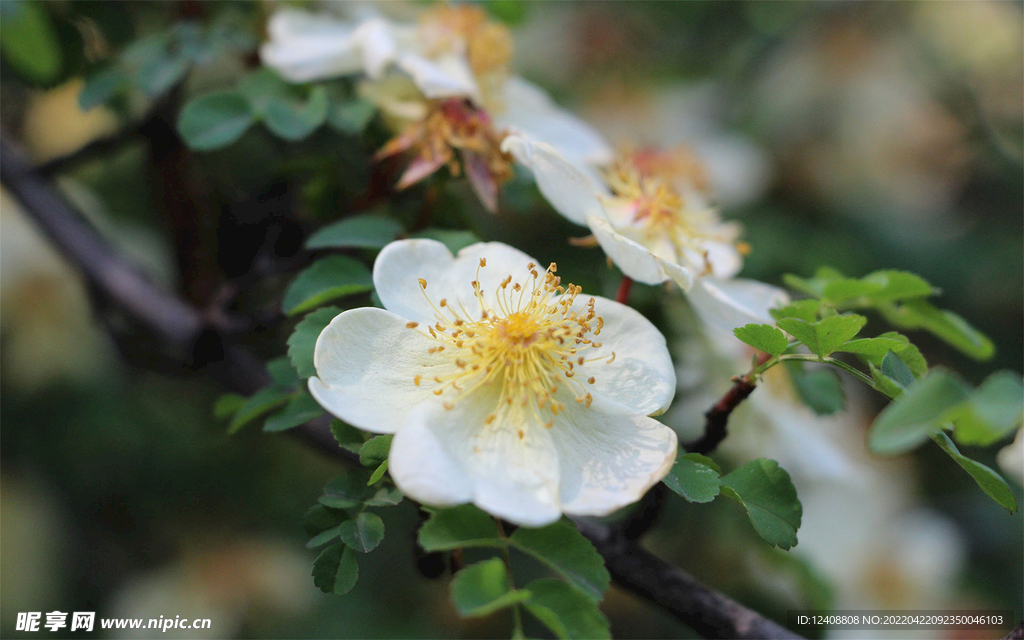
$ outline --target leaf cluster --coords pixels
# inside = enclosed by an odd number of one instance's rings
[[[532,581],[520,588],[513,587],[510,565],[497,557],[465,567],[455,574],[451,584],[451,598],[460,614],[467,617],[484,616],[501,609],[521,606],[547,627],[557,638],[610,638],[609,623],[598,606],[610,584],[610,577],[601,557],[591,543],[579,533],[571,521],[565,519],[541,528],[519,528],[507,537],[500,523],[471,504],[435,511],[419,530],[418,543],[428,552],[452,551],[465,548],[494,548],[507,555],[511,550],[535,559],[561,579],[544,578]]]

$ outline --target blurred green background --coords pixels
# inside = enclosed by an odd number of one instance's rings
[[[975,384],[998,367],[1021,371],[1024,347],[1022,127],[1024,35],[1020,2],[848,3],[758,2],[613,2],[539,3],[502,0],[484,5],[514,30],[517,68],[618,144],[688,144],[705,161],[726,218],[742,221],[752,248],[743,275],[779,285],[784,272],[806,276],[826,264],[856,276],[880,268],[912,269],[943,290],[941,302],[992,337],[999,351],[992,362],[975,363],[926,336],[913,336],[933,364],[947,364]],[[315,552],[305,549],[301,519],[337,466],[285,437],[250,431],[229,437],[211,415],[220,387],[208,377],[154,370],[108,336],[109,314],[95,312],[77,274],[45,242],[9,194],[0,191],[0,462],[0,634],[11,638],[17,611],[96,611],[100,617],[209,616],[214,637],[503,637],[508,620],[459,621],[442,585],[417,573],[412,543],[418,515],[408,504],[384,514],[388,533],[382,549],[365,557],[357,589],[344,598],[321,594],[308,577]],[[253,64],[265,21],[277,4],[230,2],[2,2],[0,117],[4,136],[18,141],[41,166],[120,130],[134,131],[117,149],[54,169],[55,183],[107,237],[155,279],[200,305],[210,302],[225,281],[241,289],[238,308],[257,309],[278,297],[305,232],[358,206],[371,170],[366,160],[385,135],[376,129],[361,139],[326,131],[293,145],[253,130],[229,150],[191,155],[174,140],[173,116],[188,95],[233,83]],[[863,433],[877,404],[855,394],[833,442],[865,472],[847,485],[808,474],[798,483],[806,517],[800,544],[790,555],[768,548],[731,504],[689,505],[673,499],[647,542],[652,550],[764,613],[784,620],[786,608],[1013,608],[1021,616],[1024,535],[1020,513],[1009,517],[935,449],[895,461],[871,460],[863,450]],[[506,213],[489,218],[457,182],[439,191],[434,223],[457,226],[467,219],[481,239],[499,239],[560,266],[560,272],[589,291],[614,295],[618,272],[592,269],[596,254],[566,245],[564,237],[586,234],[545,208],[526,179],[517,179],[502,193]],[[118,52],[181,24],[224,27],[219,38],[188,71],[154,65],[138,71],[157,85],[163,76],[184,81],[150,99],[132,93],[83,114],[77,104],[84,80]],[[693,634],[666,614],[614,588],[603,604],[616,637],[689,637]],[[288,332],[274,324],[254,331],[247,341],[267,357],[281,355]],[[736,370],[681,390],[677,404],[697,406]],[[653,304],[661,289],[637,286],[635,302],[664,326],[675,317]],[[684,335],[673,342],[683,372],[700,366]],[[699,426],[682,410],[665,418],[683,434]],[[415,191],[393,200],[398,215],[414,215]],[[970,454],[995,467],[996,448]],[[1020,475],[1007,474],[1020,501]],[[724,455],[746,456],[741,442]]]

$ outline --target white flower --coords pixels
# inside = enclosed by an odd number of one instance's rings
[[[361,429],[395,434],[388,467],[398,487],[409,496],[429,505],[444,506],[471,502],[490,513],[522,525],[539,526],[555,521],[563,513],[602,516],[634,501],[665,475],[675,460],[676,436],[672,430],[647,416],[665,411],[674,395],[675,375],[663,335],[637,311],[604,298],[583,298],[577,286],[561,286],[553,265],[542,271],[530,257],[502,243],[477,243],[453,256],[443,244],[429,240],[407,240],[391,243],[381,252],[374,266],[374,284],[385,309],[367,308],[349,310],[336,317],[317,339],[314,358],[318,376],[309,379],[310,392],[329,412]]]
[[[409,76],[422,95],[422,101],[464,98],[488,112],[498,130],[516,133],[552,144],[568,157],[582,163],[606,163],[613,155],[605,140],[589,126],[555,104],[540,88],[508,72],[512,54],[512,37],[504,26],[488,20],[483,9],[472,5],[442,4],[422,13],[418,24],[399,24],[376,15],[353,20],[342,20],[327,14],[316,15],[293,9],[277,11],[268,22],[269,41],[260,48],[262,62],[293,82],[306,82],[361,73],[374,81],[385,81],[392,67]],[[378,105],[385,109],[396,101],[383,95],[393,86],[385,85],[385,90],[371,89],[364,93],[381,99]],[[401,111],[406,115],[415,110],[405,103]]]
[[[1017,433],[1012,443],[1002,448],[998,454],[997,461],[999,465],[1005,473],[1014,479],[1020,484],[1024,484],[1024,428],[1017,431]]]
[[[788,300],[784,291],[756,281],[732,278],[741,269],[743,244],[737,242],[739,226],[721,221],[701,189],[702,175],[692,159],[644,151],[625,157],[602,173],[572,162],[551,146],[519,136],[508,136],[501,147],[532,170],[540,190],[556,210],[571,221],[588,226],[598,244],[627,277],[649,285],[672,280],[683,289],[704,321],[711,325],[731,329],[752,322],[772,322],[767,310]]]

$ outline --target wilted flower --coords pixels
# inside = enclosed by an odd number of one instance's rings
[[[428,240],[394,241],[381,252],[374,267],[374,284],[385,309],[367,308],[349,310],[336,317],[317,340],[314,359],[318,375],[309,380],[310,392],[329,412],[369,432],[395,433],[388,469],[402,492],[429,505],[444,506],[471,502],[490,513],[522,525],[539,526],[556,520],[562,513],[602,516],[634,501],[666,474],[675,460],[676,436],[672,430],[647,416],[665,411],[674,395],[675,375],[663,335],[636,310],[600,297],[584,298],[576,285],[562,285],[554,264],[543,270],[526,254],[501,243],[476,243],[453,256],[443,244]]]
[[[627,277],[650,285],[672,280],[688,293],[691,302],[706,323],[730,329],[751,322],[771,322],[767,310],[786,301],[785,293],[764,283],[732,277],[740,270],[747,245],[738,242],[739,226],[721,221],[716,210],[710,206],[699,163],[687,155],[644,150],[625,155],[602,172],[570,162],[552,146],[517,136],[508,136],[501,147],[531,169],[541,191],[557,211],[574,222],[590,227],[594,240]]]
[[[612,153],[600,135],[580,120],[558,107],[542,90],[508,71],[513,49],[512,36],[504,26],[487,19],[486,13],[477,6],[442,4],[423,13],[418,24],[398,24],[374,15],[354,22],[290,9],[278,11],[268,22],[270,41],[261,48],[262,61],[293,83],[361,73],[370,79],[360,91],[396,121],[400,132],[389,148],[401,147],[401,142],[422,137],[425,129],[436,128],[439,113],[450,128],[459,126],[469,118],[489,129],[485,136],[501,140],[509,131],[551,144],[568,157],[587,165],[608,162]],[[508,177],[507,158],[496,148],[471,166],[467,162],[462,166],[485,205],[495,210],[495,197],[487,195]],[[458,165],[440,157],[460,155],[465,146],[452,145],[446,136],[433,136],[432,153],[418,155],[400,181],[399,187],[407,187],[444,165],[458,172]],[[394,67],[414,87],[414,91],[387,72]],[[458,114],[452,105],[461,105]]]

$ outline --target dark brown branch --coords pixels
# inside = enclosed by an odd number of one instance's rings
[[[685,446],[686,452],[706,454],[714,450],[726,437],[729,417],[733,410],[755,390],[756,386],[745,378],[735,378],[733,387],[710,409],[705,414],[706,421],[704,434],[700,439]]]
[[[36,172],[32,170],[21,153],[7,140],[0,137],[0,180],[23,205],[26,211],[64,256],[79,269],[92,289],[101,293],[114,306],[150,330],[176,351],[185,346],[201,331],[202,321],[197,311],[174,296],[158,288],[147,278],[121,260],[111,246]]]
[[[99,299],[125,312],[169,345],[203,363],[203,369],[228,389],[249,395],[271,381],[263,363],[244,347],[226,343],[223,336],[205,320],[203,314],[151,282],[126,263],[108,243],[33,171],[7,141],[0,140],[0,179],[22,203],[26,211],[68,259],[83,273]],[[654,603],[708,638],[800,638],[786,629],[696,581],[689,575],[646,551],[621,530],[581,518],[577,523],[582,533],[596,545],[617,584]],[[307,445],[352,464],[358,462],[351,453],[339,448],[322,419],[288,431]]]
[[[706,638],[761,639],[797,639],[801,637],[716,591],[708,588],[684,572],[653,555],[617,531],[594,523],[588,520],[581,519],[576,521],[579,529],[595,546],[606,562],[607,567],[617,585],[655,603]]]

